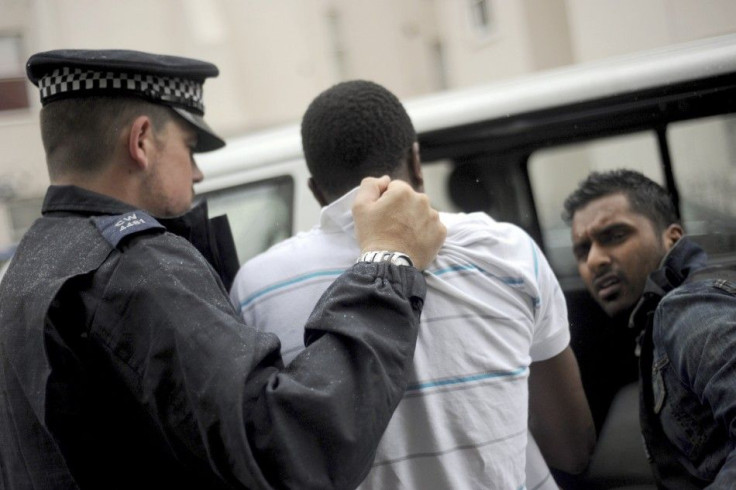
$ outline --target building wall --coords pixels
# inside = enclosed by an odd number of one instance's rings
[[[736,1],[722,0],[489,0],[491,25],[486,31],[475,29],[468,0],[72,0],[7,0],[0,2],[0,33],[21,33],[24,37],[24,58],[37,51],[60,48],[95,48],[116,47],[182,55],[210,60],[219,66],[222,76],[206,81],[205,98],[209,123],[225,137],[297,120],[316,93],[343,79],[365,78],[385,85],[403,98],[520,76],[530,72],[622,54],[681,41],[736,31]],[[39,105],[35,89],[29,83],[30,109],[0,113],[0,251],[14,239],[8,229],[7,200],[40,196],[48,183],[37,123]]]
[[[533,63],[523,17],[524,10],[522,2],[490,1],[493,23],[486,32],[473,27],[469,9],[465,7],[466,2],[459,2],[452,0],[438,0],[438,18],[442,19],[438,26],[445,53],[448,85],[453,88],[470,86],[485,82],[514,77],[531,71]]]
[[[571,64],[574,62],[571,35],[568,20],[568,15],[564,0],[525,0],[523,3],[526,22],[526,36],[529,41],[533,71],[539,71]]]
[[[736,31],[736,3],[731,0],[595,0],[565,0],[576,63],[603,58]]]
[[[368,79],[384,85],[401,97],[427,93],[440,89],[434,83],[429,52],[435,36],[435,26],[434,3],[424,0],[406,0],[400,3],[393,0],[376,0],[369,2],[357,2],[333,1],[332,7],[338,18],[338,42],[345,47],[345,70],[330,82],[334,83],[342,79]],[[328,87],[322,86],[319,91]],[[315,94],[310,94],[310,100]]]

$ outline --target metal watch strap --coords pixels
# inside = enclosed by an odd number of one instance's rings
[[[395,251],[382,250],[380,251],[369,251],[362,254],[356,262],[389,262],[392,264],[399,266],[413,266],[413,263],[409,257],[409,256],[403,253]]]

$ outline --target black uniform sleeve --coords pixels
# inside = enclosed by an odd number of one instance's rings
[[[99,271],[97,281],[104,281],[104,291],[90,331],[90,338],[110,362],[111,377],[136,398],[177,458],[203,465],[234,487],[322,489],[356,487],[369,470],[377,444],[405,388],[407,371],[411,365],[425,290],[424,278],[416,269],[379,264],[358,264],[337,279],[316,307],[306,326],[309,347],[285,369],[281,361],[277,337],[245,326],[233,308],[223,287],[202,257],[181,240],[168,234],[136,240],[108,269]]]

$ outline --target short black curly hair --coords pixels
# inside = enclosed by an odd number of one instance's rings
[[[593,172],[579,184],[578,188],[568,196],[564,203],[563,220],[569,224],[572,222],[575,212],[584,207],[592,201],[609,195],[621,193],[627,197],[631,210],[648,218],[655,226],[657,230],[662,231],[672,224],[679,224],[680,220],[669,193],[660,185],[638,172],[627,169],[617,169],[605,172]]]
[[[359,184],[362,178],[370,176],[392,175],[409,156],[413,144],[416,140],[416,132],[406,111],[397,97],[381,85],[365,80],[353,80],[337,84],[318,95],[310,104],[303,117],[301,125],[302,145],[308,169],[322,191],[335,199]]]

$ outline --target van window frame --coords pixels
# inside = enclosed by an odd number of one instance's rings
[[[656,135],[664,185],[672,195],[679,214],[681,206],[677,179],[673,167],[667,135],[668,125],[675,122],[736,113],[736,72],[728,74],[684,81],[546,109],[510,115],[441,129],[422,132],[418,135],[423,161],[428,162],[450,159],[460,166],[464,160],[481,159],[491,162],[514,162],[518,167],[518,172],[528,180],[528,194],[517,198],[528,200],[533,215],[523,227],[539,243],[543,250],[548,251],[540,226],[528,171],[530,155],[540,149],[647,131],[651,131]]]

